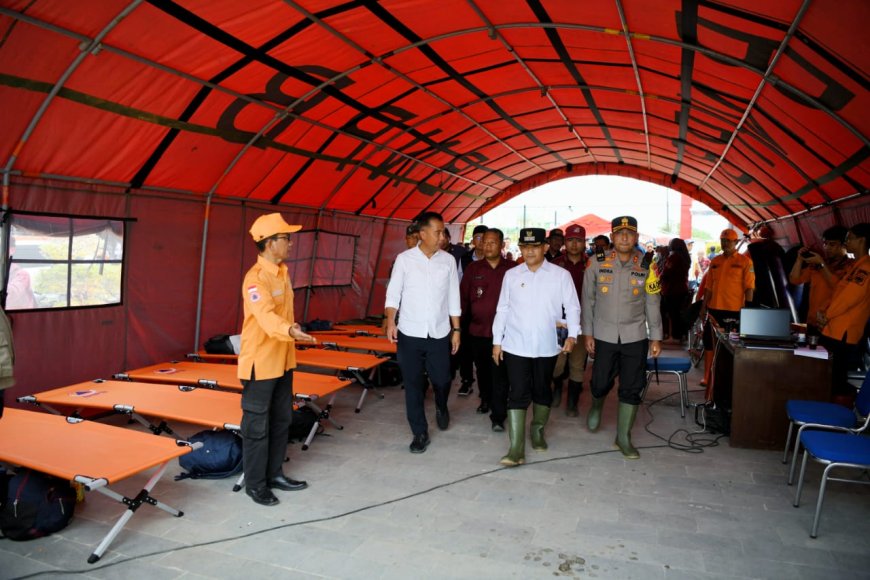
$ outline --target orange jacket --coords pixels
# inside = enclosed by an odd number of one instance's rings
[[[286,264],[277,265],[259,256],[256,264],[249,270],[244,279],[242,291],[244,310],[240,352],[238,360],[238,378],[250,381],[252,368],[258,381],[281,377],[285,371],[296,367],[295,350],[295,340],[288,334],[294,322],[294,296]]]
[[[706,277],[706,289],[711,295],[707,308],[719,310],[738,311],[745,305],[746,290],[755,289],[755,275],[752,261],[749,257],[735,252],[729,257],[722,254],[714,258],[711,262]]]
[[[822,331],[823,335],[836,340],[843,340],[848,344],[857,344],[862,338],[867,321],[870,316],[870,256],[865,255],[856,261],[839,282],[825,311],[825,315],[828,321]]]

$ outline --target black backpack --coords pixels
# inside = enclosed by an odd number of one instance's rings
[[[206,341],[203,346],[207,354],[235,354],[233,346],[230,340],[230,335],[222,334],[213,336]]]
[[[203,442],[202,447],[179,457],[179,465],[186,471],[175,477],[176,481],[187,478],[198,479],[221,479],[240,473],[243,467],[242,448],[242,442],[240,437],[227,430],[214,431],[209,430],[198,433],[189,438],[190,443]]]
[[[313,410],[306,406],[301,407],[293,410],[292,422],[288,434],[288,443],[296,440],[303,442],[307,438],[313,427],[317,422],[318,416]],[[323,427],[319,426],[316,432],[317,435],[323,432]]]
[[[47,536],[65,528],[72,519],[76,502],[76,490],[65,480],[28,469],[22,469],[9,479],[6,493],[2,499],[4,503],[0,512],[0,530],[5,538],[17,541],[25,541]]]

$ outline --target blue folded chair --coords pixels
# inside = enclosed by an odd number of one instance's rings
[[[782,462],[786,464],[794,427],[798,424],[799,428],[796,438],[788,480],[788,485],[792,485],[796,466],[801,434],[805,429],[826,428],[830,430],[849,431],[862,431],[867,428],[867,421],[870,417],[870,373],[868,373],[857,396],[854,410],[838,404],[818,401],[790,400],[786,402],[786,410],[789,421],[789,428]],[[859,427],[860,418],[865,418],[863,427]]]
[[[793,506],[798,508],[805,477],[808,457],[826,465],[822,476],[810,538],[816,538],[826,489],[826,485],[829,480],[848,483],[870,484],[870,481],[853,479],[847,479],[831,477],[830,472],[836,468],[850,468],[862,470],[870,470],[870,438],[859,434],[814,430],[807,430],[799,435],[799,444],[803,445],[804,451],[797,489]]]
[[[641,395],[642,400],[645,397],[646,391],[652,379],[656,372],[676,375],[678,379],[681,405],[680,404],[681,417],[685,417],[685,408],[689,405],[688,396],[688,383],[687,374],[692,367],[692,363],[690,358],[673,357],[648,357],[646,365],[646,384]]]

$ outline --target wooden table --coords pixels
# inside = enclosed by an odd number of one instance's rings
[[[731,409],[731,426],[730,443],[732,447],[766,449],[780,449],[784,447],[788,424],[785,406],[787,399],[799,399],[825,401],[830,400],[831,388],[831,361],[795,355],[793,350],[782,350],[747,348],[739,341],[730,341],[725,333],[717,331],[716,338],[719,342],[714,369],[714,400],[719,408]]]

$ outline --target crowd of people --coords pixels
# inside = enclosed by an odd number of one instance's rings
[[[406,229],[406,249],[395,258],[385,297],[385,333],[397,346],[397,359],[404,380],[406,415],[412,434],[411,453],[424,453],[431,442],[425,410],[426,391],[432,386],[437,427],[446,431],[450,426],[449,395],[457,370],[460,376],[459,396],[471,396],[476,377],[480,401],[476,412],[489,415],[492,431],[508,431],[509,448],[499,463],[511,467],[525,463],[526,430],[534,450],[547,450],[545,431],[552,410],[565,401],[565,414],[577,418],[587,361],[594,361],[589,388],[592,400],[584,422],[591,433],[599,429],[605,400],[619,378],[615,445],[628,460],[641,456],[630,440],[645,384],[647,357],[659,357],[664,339],[680,342],[687,334],[686,312],[694,294],[701,318],[721,324],[755,300],[755,273],[751,257],[738,251],[739,235],[729,228],[720,233],[721,253],[710,258],[701,249],[693,263],[691,243],[675,237],[667,246],[647,252],[639,243],[637,219],[623,215],[611,220],[611,236],[597,235],[587,249],[586,230],[577,224],[565,229],[522,228],[518,239],[519,257],[513,261],[501,230],[481,225],[474,228],[469,249],[453,244],[440,214],[426,211]],[[273,489],[295,491],[308,486],[285,475],[282,468],[289,424],[284,413],[292,392],[295,341],[315,341],[293,320],[292,289],[284,262],[298,226],[287,225],[278,213],[260,217],[249,230],[260,253],[243,284],[244,316],[238,374],[244,386],[242,430],[246,492],[257,504],[277,505]],[[823,232],[822,252],[803,246],[788,276],[792,284],[810,284],[808,332],[817,333],[833,356],[833,394],[846,392],[849,356],[865,337],[870,308],[870,224],[862,223],[848,229],[835,227]],[[706,367],[703,383],[711,381]],[[712,346],[709,331],[704,346]]]

